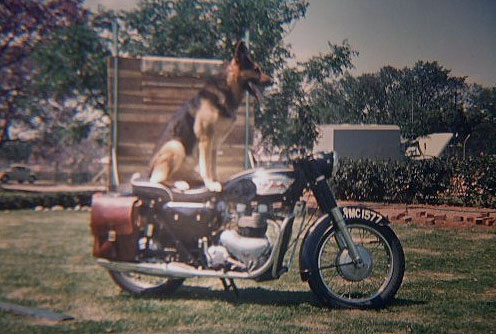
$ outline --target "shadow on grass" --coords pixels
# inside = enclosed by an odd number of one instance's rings
[[[249,304],[262,305],[285,306],[294,306],[304,304],[319,307],[324,307],[310,290],[306,291],[294,291],[269,289],[262,287],[258,287],[240,288],[238,297],[233,291],[216,290],[207,287],[189,286],[183,286],[170,295],[161,297],[157,296],[143,296],[139,297],[128,295],[131,298],[136,298],[178,300],[223,300],[232,304]],[[426,304],[426,301],[405,299],[393,299],[390,306],[406,307]]]
[[[238,297],[233,291],[215,290],[211,290],[207,288],[195,287],[186,287],[174,293],[173,297],[182,298],[189,298],[196,299],[200,298],[205,299],[222,299],[234,304],[251,304],[264,305],[289,306],[302,304],[319,305],[312,292],[310,291],[298,291],[276,290],[267,289],[262,287],[252,288],[240,288]]]
[[[239,294],[237,295],[231,290],[229,291],[212,289],[208,287],[188,286],[183,286],[174,292],[165,296],[149,295],[136,296],[123,292],[123,296],[127,298],[157,299],[172,300],[223,300],[233,304],[250,304],[284,306],[298,305],[303,303],[317,306],[319,303],[311,291],[302,291],[272,290],[261,287],[253,288],[239,288]]]

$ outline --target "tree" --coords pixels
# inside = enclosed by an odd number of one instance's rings
[[[25,56],[16,63],[21,65],[18,77],[22,83],[16,95],[14,107],[10,114],[10,120],[5,129],[9,128],[10,140],[29,141],[31,161],[50,161],[61,167],[64,161],[71,161],[71,167],[80,166],[86,155],[78,153],[77,148],[82,141],[88,147],[88,138],[101,145],[105,139],[108,125],[103,117],[106,107],[106,71],[105,60],[109,53],[105,40],[98,35],[99,23],[95,17],[81,8],[80,1],[75,2],[60,2],[62,7],[72,3],[75,4],[74,11],[61,11],[56,13],[63,24],[55,25],[52,29],[44,30],[42,36],[37,37],[36,41],[30,41],[29,45],[33,44]],[[38,6],[45,10],[53,8],[54,4],[43,2]],[[33,8],[28,8],[27,13],[33,15]],[[50,15],[41,13],[48,19],[53,20]],[[26,132],[33,135],[26,137]],[[46,25],[53,25],[52,21]]]
[[[85,20],[87,13],[82,7],[82,0],[49,0],[45,1],[37,0],[4,0],[0,4],[0,120],[2,120],[0,136],[0,146],[4,142],[8,134],[7,130],[13,121],[25,119],[22,99],[28,96],[26,89],[32,78],[33,66],[30,57],[35,49],[46,40],[47,36],[59,29],[77,23],[81,23]]]
[[[451,132],[458,133],[462,131],[463,123],[463,119],[461,101],[458,97],[465,87],[465,78],[461,77],[454,77],[450,75],[450,70],[444,68],[436,62],[428,62],[418,61],[411,70],[405,70],[406,74],[405,82],[411,87],[409,92],[411,100],[411,109],[412,117],[410,122],[403,124],[404,133],[410,138],[425,135],[436,132]]]
[[[93,128],[106,127],[100,120],[106,112],[106,58],[110,54],[106,46],[95,30],[93,20],[89,20],[85,23],[62,28],[51,34],[33,53],[31,57],[34,67],[31,84],[29,86],[29,99],[25,99],[24,109],[29,116],[25,123],[38,131],[39,135],[34,145],[34,155],[55,161],[57,153],[62,151],[65,146],[74,146],[89,136]],[[105,136],[99,128],[94,130]]]
[[[287,60],[291,55],[290,46],[285,44],[283,40],[293,24],[305,17],[307,8],[309,4],[307,0],[254,0],[250,1],[236,0],[220,0],[214,10],[216,21],[216,34],[219,41],[221,59],[230,59],[232,55],[232,44],[244,37],[246,31],[250,32],[250,50],[255,58],[267,72],[272,73],[283,68]]]
[[[346,75],[329,88],[327,92],[321,93],[318,105],[330,105],[329,110],[322,110],[323,121],[335,123],[384,124],[395,124],[400,126],[403,137],[411,139],[435,132],[452,132],[466,135],[467,131],[462,96],[466,88],[465,78],[451,76],[449,71],[436,62],[427,62],[419,61],[411,68],[404,68],[399,70],[389,66],[383,67],[379,72],[363,74],[357,77]],[[332,101],[331,105],[326,101]]]
[[[134,56],[149,55],[181,57],[230,59],[232,55],[232,48],[236,41],[242,39],[248,30],[250,34],[250,50],[266,70],[270,72],[281,68],[290,53],[288,46],[283,43],[289,25],[305,16],[308,3],[302,0],[267,0],[237,1],[227,0],[211,1],[189,0],[168,1],[162,0],[141,0],[136,10],[126,11],[115,14],[119,19],[122,35],[122,51]]]
[[[464,112],[467,130],[461,140],[466,141],[467,149],[467,153],[476,154],[496,154],[496,124],[496,87],[486,88],[477,84],[473,84],[469,86],[464,98]]]
[[[32,58],[36,66],[36,70],[31,87],[34,95],[41,99],[53,99],[60,103],[70,99],[77,101],[77,110],[91,108],[105,111],[106,105],[106,64],[105,59],[111,54],[95,30],[90,24],[75,25],[56,31],[41,45],[34,52]]]
[[[275,149],[280,151],[284,154],[289,154],[293,151],[307,151],[312,149],[318,135],[317,126],[322,120],[322,111],[329,105],[338,105],[342,100],[337,102],[333,100],[328,103],[327,98],[336,95],[334,91],[327,93],[336,78],[344,74],[346,70],[352,67],[351,58],[357,54],[345,40],[342,45],[334,45],[329,42],[329,51],[314,57],[305,62],[298,63],[297,67],[285,68],[278,77],[278,85],[267,97],[266,107],[263,113],[257,113],[256,121],[263,140],[262,144],[268,149]]]

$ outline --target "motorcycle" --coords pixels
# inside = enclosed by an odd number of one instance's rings
[[[259,282],[278,279],[290,269],[299,243],[299,271],[301,279],[307,282],[317,298],[326,306],[352,308],[381,308],[391,302],[402,282],[405,265],[404,253],[400,242],[385,217],[378,212],[361,206],[349,206],[339,207],[327,181],[337,170],[338,160],[334,152],[311,155],[293,160],[291,166],[280,168],[261,168],[251,169],[234,176],[224,184],[221,192],[210,192],[205,188],[181,190],[135,178],[131,180],[132,192],[126,195],[118,194],[93,195],[91,227],[95,240],[93,251],[99,265],[108,270],[113,281],[124,290],[136,295],[168,295],[181,286],[185,279],[193,277],[220,278],[225,289],[237,292],[235,279],[250,279]],[[313,194],[318,208],[308,208],[303,194]]]

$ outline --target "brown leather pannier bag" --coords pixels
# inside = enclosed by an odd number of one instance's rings
[[[94,237],[93,256],[112,260],[123,261],[133,261],[137,253],[137,247],[139,232],[138,197],[132,196],[126,196],[95,194],[92,198],[92,205],[90,226]]]

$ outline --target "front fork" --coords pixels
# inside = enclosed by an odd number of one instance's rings
[[[340,249],[344,248],[348,249],[349,254],[352,259],[354,264],[359,268],[363,267],[364,263],[359,254],[356,246],[352,239],[351,235],[349,231],[346,227],[343,215],[339,207],[336,207],[331,210],[332,217],[334,222],[337,227],[337,230],[335,234],[338,245]]]
[[[332,218],[336,228],[336,240],[340,249],[347,249],[354,264],[359,268],[364,265],[363,261],[348,229],[347,229],[344,217],[336,201],[335,197],[328,184],[324,175],[319,175],[314,178],[315,182],[310,186],[320,208]],[[310,173],[315,177],[315,171],[312,166],[308,166],[305,172]]]

